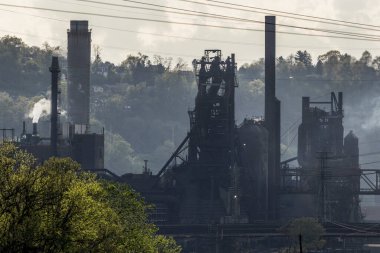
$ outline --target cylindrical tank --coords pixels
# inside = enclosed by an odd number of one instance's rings
[[[247,211],[250,221],[267,219],[268,213],[268,132],[264,126],[262,121],[249,120],[245,119],[238,129],[240,166],[241,166],[241,186],[242,198],[241,202],[243,207]]]

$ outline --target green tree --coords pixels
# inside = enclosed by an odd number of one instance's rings
[[[288,233],[291,238],[295,241],[295,245],[298,245],[298,241],[299,235],[302,235],[303,244],[303,248],[306,250],[320,249],[325,245],[325,241],[321,239],[324,232],[323,226],[314,218],[306,217],[298,218],[293,220],[290,225]],[[297,248],[297,246],[294,247]]]
[[[95,175],[82,172],[78,164],[67,158],[52,158],[42,165],[37,165],[34,157],[10,144],[3,144],[0,148],[0,182],[2,186],[0,190],[0,252],[105,252],[168,253],[177,253],[181,250],[172,239],[156,235],[157,228],[148,222],[146,211],[149,207],[138,196],[125,185],[120,185],[107,182],[100,182],[96,180]]]
[[[304,51],[298,50],[295,56],[295,60],[296,62],[299,66],[299,68],[303,69],[304,67],[306,73],[312,70],[313,66],[312,62],[312,58],[310,54],[306,50]]]
[[[120,175],[127,173],[141,173],[143,165],[143,159],[139,158],[135,153],[130,143],[126,141],[118,134],[114,134],[106,131],[105,142],[105,161],[107,168],[116,173]]]

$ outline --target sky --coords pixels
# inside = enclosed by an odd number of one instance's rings
[[[84,0],[0,0],[0,9],[2,21],[0,25],[0,36],[8,34],[15,35],[22,38],[27,44],[39,46],[46,42],[52,45],[59,45],[66,51],[66,39],[69,26],[69,20],[88,20],[92,31],[92,43],[101,47],[101,59],[113,62],[117,64],[126,59],[127,55],[141,53],[151,56],[156,55],[171,57],[175,60],[181,56],[189,65],[192,59],[201,57],[204,49],[222,49],[225,56],[235,52],[238,64],[254,61],[264,56],[264,33],[260,31],[252,31],[248,29],[264,30],[264,25],[259,23],[232,21],[224,19],[215,19],[170,13],[164,10],[159,12],[111,5],[112,4],[156,8],[123,0],[93,0],[98,2],[109,3],[104,5]],[[336,19],[373,25],[380,25],[380,7],[375,0],[268,0],[264,1],[250,0],[235,0],[231,3],[307,15],[311,15],[331,19]],[[320,37],[321,32],[303,30],[278,26],[277,31],[313,34],[313,36],[305,36],[286,34],[277,34],[277,56],[288,56],[298,50],[306,50],[311,53],[315,63],[318,56],[330,50],[339,50],[359,58],[364,50],[368,50],[374,55],[380,55],[380,46],[378,41],[365,41]],[[179,0],[135,0],[142,2],[202,12],[260,21],[264,21],[264,14],[260,13],[213,7],[207,4],[212,3],[205,0],[194,0],[204,3],[201,5]],[[212,27],[202,27],[191,25],[152,22],[119,18],[101,17],[81,14],[63,13],[39,10],[10,7],[1,4],[8,4],[58,9],[68,11],[85,12],[117,16],[201,24],[242,28],[247,30],[224,29]],[[283,17],[277,17],[277,24],[362,33],[375,35],[379,32],[287,18]]]

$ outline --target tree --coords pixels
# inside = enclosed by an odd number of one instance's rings
[[[149,207],[143,202],[137,194],[130,190],[128,186],[98,181],[93,174],[85,173],[81,171],[78,164],[67,158],[52,158],[41,165],[37,165],[34,157],[10,144],[3,144],[0,148],[0,182],[2,186],[0,190],[0,252],[121,252],[176,253],[181,251],[172,239],[156,235],[157,228],[148,222],[146,211]]]
[[[304,51],[298,50],[295,56],[296,63],[297,62],[303,64],[304,67],[309,70],[311,69],[313,65],[312,64],[312,58],[310,54],[306,50]]]
[[[298,245],[298,241],[299,235],[302,235],[303,244],[303,248],[307,250],[308,249],[320,249],[325,245],[325,241],[321,239],[324,232],[323,226],[314,218],[306,217],[298,218],[293,220],[290,225],[288,233],[291,238],[295,241],[295,245]]]
[[[372,62],[372,55],[367,51],[368,50],[364,51],[359,61],[361,61],[359,62],[366,66],[370,66]]]
[[[316,74],[322,76],[323,74],[323,62],[320,60],[319,59],[316,65],[316,69],[315,67]]]
[[[105,156],[107,168],[120,175],[127,173],[141,173],[143,165],[143,160],[135,154],[135,152],[131,146],[131,144],[126,141],[118,134],[114,134],[106,131],[105,146],[105,152],[106,150]]]

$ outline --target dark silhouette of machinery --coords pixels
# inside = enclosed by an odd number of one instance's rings
[[[88,29],[88,21],[71,21],[68,33],[68,114],[69,122],[64,123],[60,121],[59,99],[60,93],[59,85],[60,71],[59,60],[57,56],[52,57],[52,64],[49,71],[52,73],[51,86],[51,103],[50,126],[50,136],[40,136],[38,129],[38,123],[33,123],[33,129],[32,133],[28,133],[24,121],[22,134],[16,144],[33,154],[37,158],[39,162],[43,162],[53,156],[58,157],[70,157],[81,164],[82,168],[86,170],[90,170],[102,174],[106,174],[114,179],[116,175],[104,169],[104,131],[101,130],[96,133],[91,131],[89,123],[90,92],[90,71],[91,61],[90,57],[91,47],[91,33]]]
[[[143,174],[126,174],[119,177],[104,169],[104,133],[91,133],[89,123],[89,109],[91,32],[86,21],[72,21],[68,33],[68,81],[69,124],[64,128],[60,121],[58,103],[60,70],[57,57],[53,57],[50,70],[52,74],[52,100],[50,137],[44,139],[39,135],[37,124],[33,124],[33,132],[28,134],[25,123],[18,145],[36,156],[41,162],[52,156],[71,157],[82,165],[83,169],[90,170],[110,179],[127,183],[144,197],[147,202],[155,205],[150,214],[151,220],[167,230],[180,235],[191,234],[215,240],[208,232],[214,231],[219,240],[219,224],[232,236],[247,236],[246,228],[256,232],[267,226],[261,222],[273,222],[269,227],[278,234],[279,230],[273,229],[273,225],[296,217],[313,216],[325,221],[361,221],[359,194],[380,194],[380,170],[369,171],[377,176],[375,185],[359,167],[359,156],[358,139],[352,131],[344,138],[343,117],[343,93],[331,93],[330,101],[314,102],[308,97],[302,98],[302,122],[299,127],[298,144],[298,156],[280,163],[281,102],[276,98],[276,58],[275,17],[267,16],[265,22],[265,119],[247,118],[237,126],[235,119],[235,90],[238,86],[234,53],[224,59],[221,50],[205,50],[203,58],[193,61],[198,90],[194,109],[189,111],[190,130],[184,139],[157,174],[153,175],[146,160]],[[362,176],[371,188],[364,190],[359,186]],[[297,160],[299,167],[290,167],[289,162]],[[10,129],[3,129],[3,137],[10,130],[13,140],[14,132]],[[323,109],[320,105],[327,105],[331,110]]]
[[[359,201],[360,187],[360,183],[361,173],[359,165],[359,156],[358,139],[351,130],[348,135],[344,138],[343,118],[343,93],[339,91],[338,96],[331,92],[330,101],[310,101],[309,97],[302,97],[302,122],[299,127],[298,132],[298,155],[297,159],[300,167],[290,169],[286,162],[283,165],[283,186],[284,191],[292,192],[292,196],[295,201],[291,209],[283,208],[284,216],[288,216],[301,206],[309,206],[308,208],[304,208],[302,212],[296,212],[298,216],[303,215],[318,217],[323,221],[330,220],[346,222],[356,222],[361,221],[362,217],[360,210]],[[327,111],[323,106],[328,107]]]

